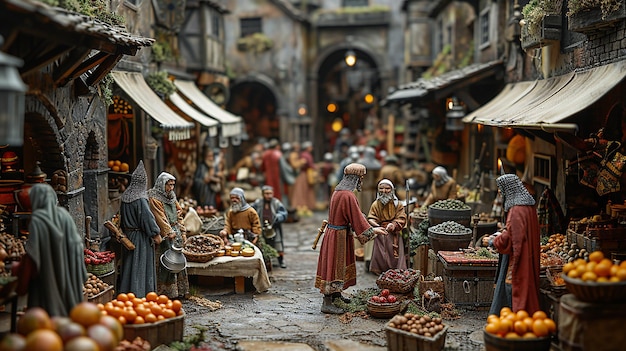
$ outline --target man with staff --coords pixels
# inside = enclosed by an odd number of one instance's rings
[[[346,302],[350,301],[341,294],[348,287],[356,285],[356,260],[352,230],[361,244],[373,239],[377,235],[387,235],[387,231],[381,227],[372,227],[365,216],[361,211],[354,190],[360,191],[363,179],[366,172],[365,166],[357,163],[352,163],[344,168],[344,176],[336,187],[330,199],[328,223],[320,229],[316,243],[320,236],[324,234],[321,245],[316,276],[315,285],[324,296],[321,309],[322,313],[339,314],[344,313],[343,309],[333,305],[333,299],[339,298]]]
[[[288,213],[285,207],[281,201],[274,197],[274,188],[268,185],[264,185],[262,188],[262,197],[254,201],[251,206],[255,209],[263,224],[262,234],[266,243],[276,249],[279,255],[278,258],[278,262],[281,268],[287,268],[284,258],[283,234],[281,224],[287,219]]]

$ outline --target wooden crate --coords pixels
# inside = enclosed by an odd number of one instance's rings
[[[433,249],[429,249],[428,252],[428,268],[427,272],[421,273],[424,275],[430,274],[434,274],[434,276],[443,276],[444,272],[443,266],[441,261],[438,256],[434,251]]]
[[[387,343],[387,351],[413,351],[417,350],[424,351],[439,351],[444,349],[445,342],[448,326],[446,325],[443,330],[438,333],[433,337],[426,337],[387,326],[385,327]]]
[[[181,315],[176,317],[163,320],[152,323],[140,324],[137,325],[129,324],[124,325],[124,339],[132,342],[136,337],[140,337],[150,343],[152,350],[163,344],[168,345],[175,341],[183,341],[184,325],[184,313]]]
[[[479,307],[490,307],[493,298],[495,282],[495,277],[497,266],[491,262],[483,264],[469,263],[449,263],[444,257],[440,257],[444,271],[444,280],[446,300],[457,305]]]
[[[618,227],[620,228],[608,228],[588,229],[586,233],[583,237],[583,247],[589,252],[598,251],[602,251],[606,257],[611,257],[611,253],[619,253],[626,252],[626,228]]]
[[[114,296],[114,287],[110,285],[110,286],[98,294],[90,298],[86,300],[90,302],[97,304],[101,303],[104,304],[107,302],[112,301]]]

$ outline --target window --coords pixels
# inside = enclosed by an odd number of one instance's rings
[[[211,34],[219,38],[221,34],[221,17],[218,13],[213,13],[211,16]]]
[[[479,46],[482,47],[489,45],[490,35],[489,36],[490,28],[490,8],[486,8],[481,11],[480,15],[479,24],[480,28],[479,29]]]
[[[369,6],[368,1],[369,0],[343,0],[343,7],[365,7]]]
[[[533,181],[537,183],[543,184],[547,186],[552,186],[552,166],[553,162],[551,156],[539,154],[535,154],[533,158]]]
[[[241,37],[245,37],[252,34],[257,33],[262,33],[262,18],[258,17],[253,18],[244,18],[240,19],[240,23]]]

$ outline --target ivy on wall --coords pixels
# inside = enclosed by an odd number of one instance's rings
[[[51,6],[59,7],[71,11],[83,14],[97,19],[111,25],[123,25],[125,22],[124,17],[115,13],[110,10],[108,1],[102,0],[40,0],[41,2]]]
[[[568,9],[567,16],[571,16],[577,13],[599,7],[601,10],[603,18],[609,14],[618,10],[622,5],[624,3],[623,0],[568,0]]]

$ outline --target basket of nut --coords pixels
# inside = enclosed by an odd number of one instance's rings
[[[188,261],[193,262],[206,263],[215,257],[218,251],[224,249],[224,242],[220,237],[212,234],[199,234],[190,237],[186,240],[182,251]]]
[[[407,351],[411,350],[434,351],[439,351],[443,349],[445,342],[448,326],[444,325],[441,318],[432,318],[426,314],[422,316],[411,313],[406,313],[403,315],[395,315],[385,327],[387,342],[387,349],[390,351]]]

